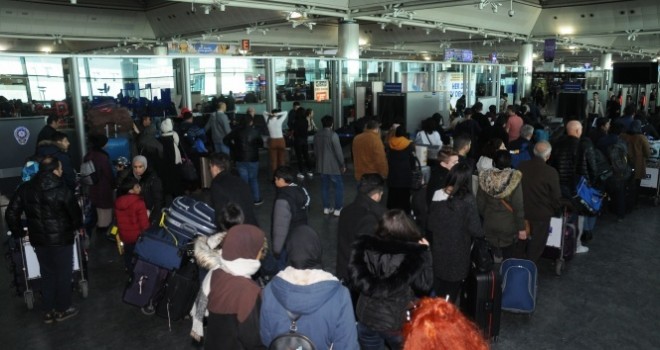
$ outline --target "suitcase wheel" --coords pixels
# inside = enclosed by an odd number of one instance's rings
[[[32,291],[30,290],[24,292],[24,299],[28,310],[32,310],[34,307],[34,295]]]
[[[88,281],[84,280],[83,281],[79,281],[79,288],[82,298],[87,298],[88,296]]]
[[[155,312],[155,308],[152,303],[151,301],[149,304],[141,308],[141,312],[145,315],[150,316],[154,314]]]

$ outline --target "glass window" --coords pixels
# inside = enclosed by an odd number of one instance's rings
[[[9,75],[14,74],[19,75],[23,75],[24,73],[20,57],[0,57],[0,67],[2,67],[2,75]]]

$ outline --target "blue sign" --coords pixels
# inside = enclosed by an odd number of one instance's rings
[[[544,43],[544,61],[548,63],[553,62],[555,57],[556,47],[556,39],[546,39]]]
[[[563,84],[563,90],[566,91],[580,91],[582,90],[582,86],[581,83],[574,83],[568,82]]]
[[[385,83],[383,88],[383,92],[392,93],[398,93],[402,92],[402,84],[400,83]]]

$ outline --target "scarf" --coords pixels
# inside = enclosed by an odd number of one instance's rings
[[[161,136],[163,137],[172,136],[174,144],[175,164],[181,164],[182,162],[181,154],[179,148],[179,142],[180,142],[178,134],[175,132],[173,130],[172,122],[170,118],[166,118],[161,124]]]

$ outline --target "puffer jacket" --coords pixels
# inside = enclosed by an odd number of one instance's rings
[[[259,148],[263,146],[263,140],[258,130],[252,126],[248,126],[232,130],[223,140],[226,145],[230,148],[233,159],[237,162],[259,162]]]
[[[60,246],[73,244],[74,238],[74,231],[81,227],[81,210],[71,190],[66,186],[61,178],[52,173],[40,173],[34,179],[21,185],[8,205],[5,216],[9,228],[14,235],[25,236],[21,218],[23,212],[28,219],[27,224],[30,241],[33,246]]]
[[[60,161],[63,170],[62,179],[68,188],[73,191],[76,187],[75,170],[69,153],[62,150],[55,142],[48,140],[44,140],[38,143],[36,155],[45,157],[46,156],[50,156],[54,157]]]
[[[356,310],[357,320],[374,331],[396,331],[400,330],[405,319],[406,312],[417,295],[424,295],[431,289],[433,277],[431,253],[428,246],[421,245],[416,242],[406,242],[397,240],[385,239],[371,235],[363,235],[356,241],[349,264],[349,275],[352,288],[360,293]]]
[[[146,206],[143,199],[138,194],[126,194],[126,195],[119,196],[115,202],[115,214],[117,222],[117,225],[122,242],[129,244],[135,244],[140,234],[149,227],[149,223]]]
[[[591,174],[595,174],[596,167],[594,153],[593,145],[590,140],[586,139],[581,140],[575,137],[569,136],[564,136],[554,144],[550,163],[558,172],[563,197],[571,198],[575,194],[576,186],[579,180],[580,176],[585,176],[593,184],[593,180]],[[589,168],[593,169],[590,174]]]
[[[508,168],[501,170],[494,168],[483,171],[479,176],[479,188],[477,192],[477,204],[479,212],[483,219],[483,227],[486,239],[495,247],[507,247],[514,243],[516,237],[518,232],[525,229],[524,218],[524,211],[522,187],[521,183],[522,177],[522,172]],[[513,212],[508,209],[504,202],[506,202],[513,210]]]

